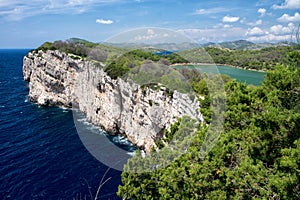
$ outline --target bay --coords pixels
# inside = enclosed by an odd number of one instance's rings
[[[246,84],[259,85],[261,84],[264,78],[265,73],[263,72],[254,71],[241,69],[229,66],[221,65],[180,65],[174,67],[178,69],[184,67],[186,67],[192,69],[196,69],[204,73],[211,73],[215,74],[217,73],[227,75],[232,78],[235,79],[240,82],[245,82]]]

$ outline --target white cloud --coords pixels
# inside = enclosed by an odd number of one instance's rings
[[[200,43],[211,42],[217,42],[238,40],[239,39],[244,38],[246,30],[238,27],[232,27],[224,28],[224,25],[220,24],[219,23],[219,28],[201,29],[182,29],[177,31],[188,36],[196,41]]]
[[[147,32],[148,35],[154,35],[155,33],[156,32],[152,29],[148,29]]]
[[[108,24],[106,25],[110,24],[115,23],[111,20],[98,19],[97,18],[96,23],[103,24]]]
[[[236,22],[241,18],[238,17],[224,16],[222,21],[225,22],[234,23],[232,22]]]
[[[85,12],[92,8],[94,5],[98,5],[111,4],[119,2],[126,1],[127,0],[44,0],[46,1],[38,0],[23,1],[17,0],[0,0],[0,17],[4,18],[8,20],[20,20],[24,18],[29,17],[35,16],[43,14],[77,14]]]
[[[266,12],[266,9],[264,8],[259,8],[257,12],[260,13],[260,17],[261,17],[265,16]]]
[[[232,28],[233,26],[229,24],[226,24],[220,23],[214,26],[212,27],[216,29],[223,28]]]
[[[245,17],[241,19],[240,22],[241,24],[245,24],[249,26],[257,26],[262,24],[263,22],[264,21],[260,19],[254,22],[248,22],[246,18]]]
[[[287,27],[286,25],[286,27],[279,24],[277,25],[275,25],[270,28],[270,32],[276,35],[278,35],[291,34],[293,31],[295,27],[296,26],[292,23],[289,23]]]
[[[249,29],[246,33],[246,35],[253,36],[264,35],[265,33],[263,30],[258,27],[253,27],[255,28]]]
[[[274,9],[300,9],[300,1],[298,0],[285,0],[285,2],[280,5],[277,5],[275,4],[271,7]]]
[[[246,24],[250,26],[256,26],[261,25],[263,21],[260,19],[254,22],[246,22],[246,21],[244,18],[241,22],[242,24]]]
[[[263,21],[262,20],[258,20],[253,24],[256,25],[261,25]]]
[[[225,25],[222,27],[226,28],[230,28],[234,26],[228,24],[224,24]]]
[[[295,22],[300,21],[300,15],[297,11],[294,15],[295,16],[291,16],[288,14],[283,14],[279,19],[278,17],[278,21],[283,22]]]
[[[247,22],[245,17],[241,19],[240,22],[242,24],[246,24]]]
[[[218,13],[228,11],[228,9],[221,7],[214,7],[216,8],[202,9],[197,9],[194,14],[200,15],[204,15]]]
[[[257,36],[248,37],[247,40],[254,42],[274,42],[285,41],[289,41],[290,39],[290,35],[281,35],[265,34],[267,35]]]

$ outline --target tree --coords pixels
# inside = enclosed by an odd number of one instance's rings
[[[169,165],[146,174],[128,173],[123,172],[122,179],[123,185],[119,187],[118,195],[124,199],[300,199],[300,114],[299,110],[300,98],[300,77],[299,68],[294,65],[293,61],[288,65],[277,65],[276,69],[267,73],[265,80],[261,86],[250,86],[234,81],[228,81],[225,86],[227,98],[227,107],[225,125],[225,130],[221,134],[219,140],[212,150],[203,159],[199,153],[208,130],[206,126],[199,127],[197,133],[190,143],[188,151]],[[193,82],[194,87],[199,95],[208,95],[204,82]],[[126,168],[133,167],[136,159],[135,157],[126,164]]]

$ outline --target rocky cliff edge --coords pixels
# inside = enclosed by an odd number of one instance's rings
[[[196,98],[193,102],[187,94],[182,94],[176,91],[170,96],[164,88],[155,90],[132,83],[127,82],[119,78],[115,80],[110,78],[99,65],[92,61],[85,61],[78,57],[58,51],[49,50],[45,52],[41,50],[29,52],[24,58],[23,63],[23,70],[24,80],[29,81],[29,94],[30,100],[40,105],[51,105],[67,107],[75,107],[82,111],[90,122],[113,134],[123,134],[134,144],[145,149],[148,153],[154,145],[157,137],[162,137],[163,129],[167,128],[179,118],[185,115],[195,118],[200,121],[204,121],[199,109],[199,104]]]

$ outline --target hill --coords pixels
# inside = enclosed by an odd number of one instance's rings
[[[290,44],[285,42],[273,43],[255,43],[245,40],[236,40],[238,41],[233,41],[217,43],[207,43],[202,45],[202,47],[217,47],[230,49],[237,50],[258,50],[263,48],[272,47],[283,46],[287,46],[296,45],[294,44]]]

